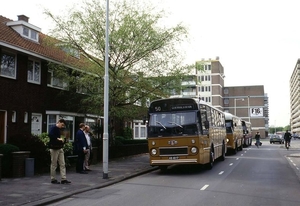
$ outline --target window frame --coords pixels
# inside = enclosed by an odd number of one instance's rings
[[[0,56],[0,76],[13,79],[16,79],[17,73],[17,58],[16,54],[15,54],[11,52],[9,52],[3,51]],[[14,58],[14,63],[13,68],[14,66],[13,71],[14,69],[13,73],[14,75],[12,76],[3,74],[3,69],[4,69],[2,65],[3,65],[2,63],[3,59],[2,61],[4,55],[9,56]],[[8,70],[12,69],[12,67],[10,68],[5,68]]]
[[[31,83],[40,84],[41,84],[41,62],[37,60],[33,59],[29,58],[31,59],[28,59],[27,68],[27,82]],[[28,75],[29,69],[29,64],[30,60],[32,63],[32,68],[31,68],[33,72],[32,73],[32,80],[29,80],[29,73]],[[36,72],[35,71],[36,67],[36,63],[38,63],[39,67],[38,70],[39,68],[39,76],[37,81],[35,81],[36,77],[35,76]]]
[[[59,77],[55,77],[55,72],[52,70],[48,70],[47,72],[47,86],[50,87],[51,87],[64,90],[68,90],[69,83],[64,80],[64,79]],[[58,83],[63,85],[54,84],[54,81],[58,81],[60,82],[61,80],[61,83]],[[49,81],[49,77],[48,75],[50,75],[51,73],[50,79],[50,83]]]

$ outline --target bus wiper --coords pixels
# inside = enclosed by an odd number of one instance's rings
[[[155,122],[159,124],[165,129],[167,128],[161,123],[162,122],[157,121]]]
[[[183,128],[183,126],[174,122],[168,122],[169,124],[173,124],[179,126],[181,128]]]

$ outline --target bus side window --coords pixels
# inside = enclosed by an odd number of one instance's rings
[[[207,121],[204,121],[204,125],[205,129],[209,129],[209,121],[205,120]]]

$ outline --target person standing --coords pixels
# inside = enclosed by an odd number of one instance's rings
[[[50,173],[51,183],[54,184],[67,184],[72,183],[66,179],[66,173],[65,160],[63,148],[65,141],[61,138],[61,134],[60,130],[65,127],[65,120],[63,119],[59,119],[55,126],[53,126],[50,130],[48,135],[50,138],[49,145],[51,158]],[[56,177],[57,161],[59,164],[60,168],[61,182],[57,181]]]
[[[85,155],[84,163],[83,167],[85,171],[91,171],[91,169],[89,167],[89,162],[92,150],[92,146],[90,134],[90,128],[87,124],[85,127],[84,133],[87,141],[87,145],[88,145],[86,150],[87,150],[86,154]]]
[[[84,133],[85,125],[84,123],[80,123],[79,126],[79,128],[76,134],[75,142],[78,155],[76,168],[76,172],[82,174],[87,174],[83,167],[85,156],[86,155],[88,146],[86,138]]]
[[[257,132],[255,136],[256,141],[255,145],[256,145],[258,149],[260,145],[260,132]]]

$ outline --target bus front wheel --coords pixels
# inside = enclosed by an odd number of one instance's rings
[[[213,168],[214,160],[214,154],[212,150],[210,150],[210,159],[208,164],[207,162],[207,169],[209,169],[209,170]]]

